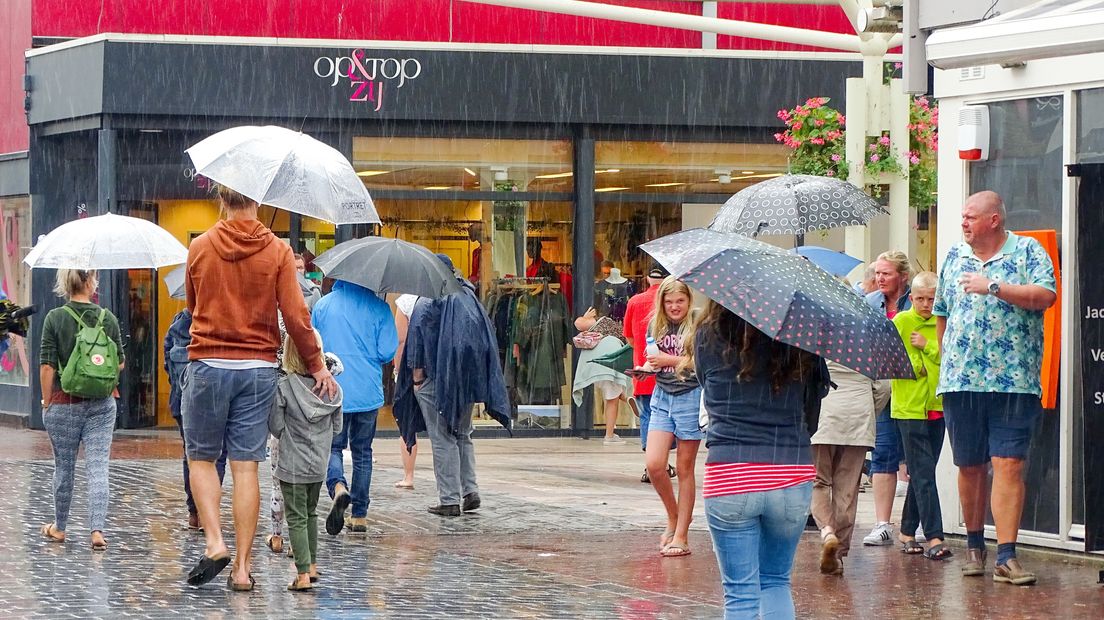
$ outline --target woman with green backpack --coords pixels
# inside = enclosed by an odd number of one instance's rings
[[[41,527],[41,534],[52,542],[64,542],[72,495],[75,465],[80,445],[84,443],[88,488],[88,506],[91,548],[96,551],[106,550],[107,542],[103,535],[108,505],[109,456],[116,416],[115,391],[123,361],[119,323],[114,315],[91,301],[99,283],[96,271],[59,269],[54,290],[67,303],[50,311],[45,317],[40,348],[43,421],[53,446],[55,466],[53,481],[55,521]]]

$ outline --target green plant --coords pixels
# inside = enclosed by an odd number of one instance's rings
[[[888,132],[867,139],[867,149],[864,155],[863,168],[865,175],[874,182],[864,188],[874,198],[881,198],[885,186],[876,182],[879,176],[886,174],[903,174],[907,164],[909,175],[909,205],[918,211],[925,211],[935,203],[938,111],[926,97],[915,97],[910,103],[908,164],[899,161],[891,149],[891,139]],[[847,179],[849,163],[846,159],[845,116],[827,105],[829,98],[814,97],[790,110],[779,110],[776,116],[787,125],[785,131],[774,134],[775,139],[790,148],[789,172]]]

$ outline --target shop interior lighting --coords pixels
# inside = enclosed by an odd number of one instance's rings
[[[478,176],[476,172],[469,168],[466,167],[462,169],[468,174],[473,177],[477,177]]]
[[[757,173],[754,171],[741,171],[740,175],[753,175]]]
[[[357,175],[361,177],[370,177],[385,174],[387,174],[391,171],[371,170],[357,172]]]
[[[139,133],[163,133],[164,130],[160,129],[139,129]]]
[[[447,190],[452,188],[449,186],[427,186],[422,189],[429,190]]]
[[[597,170],[596,169],[595,174],[616,173],[620,172],[620,169],[607,169],[605,170]]]
[[[686,185],[686,183],[682,182],[667,182],[666,183],[662,183],[648,184],[644,187],[670,187]]]
[[[534,176],[535,179],[552,179],[565,178],[573,176],[573,172],[563,172],[561,173],[554,173]]]
[[[508,180],[508,168],[503,166],[491,166],[490,169],[493,173],[493,180],[500,182]]]
[[[601,187],[603,188],[598,188],[593,191],[597,192],[607,192],[622,191],[630,189],[629,187]]]
[[[751,174],[753,175],[735,177],[736,180],[739,180],[753,178],[773,178],[781,176],[785,173],[777,173]]]

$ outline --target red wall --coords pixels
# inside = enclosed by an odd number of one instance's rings
[[[33,25],[35,36],[80,37],[104,32],[416,41],[691,48],[701,47],[701,34],[697,32],[477,4],[454,0],[234,0],[200,3],[190,0],[34,0]],[[851,33],[852,29],[839,6],[767,4],[741,4],[719,2],[719,17]],[[601,0],[605,3],[700,15],[700,3],[680,0]],[[814,48],[731,37],[719,37],[718,46],[724,49],[791,50]]]
[[[839,6],[827,6],[784,4],[759,4],[724,2],[718,2],[718,17],[728,19],[803,28],[813,30],[850,34],[855,34],[855,30],[843,11]],[[719,35],[717,47],[721,49],[763,50],[835,51],[808,46],[788,44],[764,40]]]
[[[23,99],[24,51],[31,47],[31,0],[2,0],[0,4],[0,32],[7,35],[0,38],[0,153],[5,153],[26,150],[29,144],[29,133],[23,110]]]

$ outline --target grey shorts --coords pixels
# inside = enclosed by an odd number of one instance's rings
[[[276,368],[262,368],[243,370],[227,370],[212,367],[194,360],[183,373],[181,407],[187,457],[191,460],[216,462],[225,447],[230,461],[265,461],[269,418],[276,390],[277,372]]]

